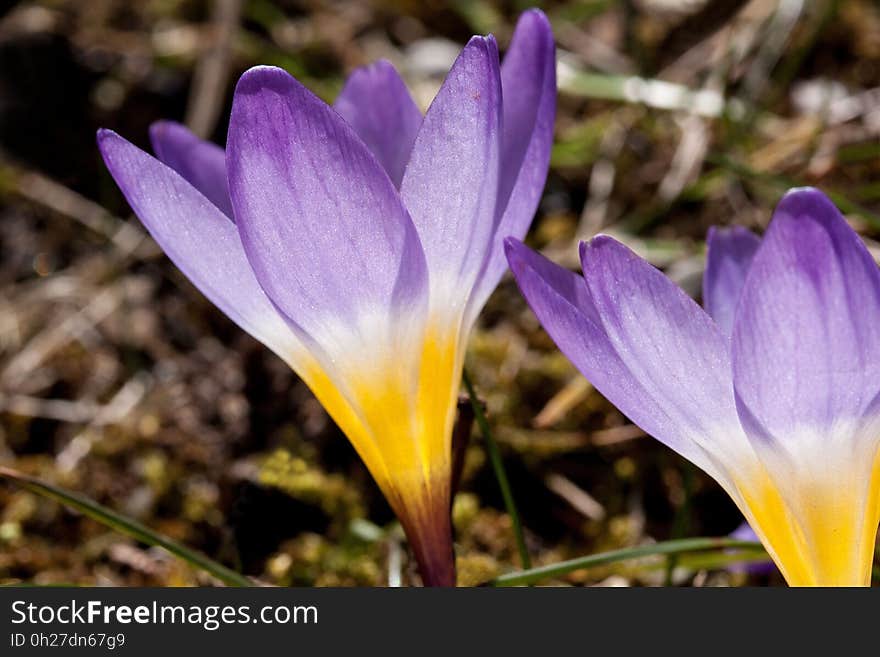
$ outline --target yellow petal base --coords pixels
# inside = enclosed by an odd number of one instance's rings
[[[343,370],[332,377],[312,358],[306,367],[298,367],[300,375],[356,449],[400,520],[418,560],[423,580],[431,584],[455,585],[450,518],[451,437],[463,359],[458,352],[457,330],[445,330],[445,325],[435,322],[429,327],[420,353],[386,353],[372,367]]]
[[[874,459],[867,491],[855,482],[864,481],[865,477],[855,477],[850,481],[836,481],[834,485],[803,485],[797,500],[784,499],[778,488],[765,471],[737,485],[744,504],[744,512],[789,584],[793,586],[870,586],[877,527],[880,522],[880,451]]]

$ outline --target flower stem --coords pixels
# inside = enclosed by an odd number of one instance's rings
[[[488,455],[501,492],[507,513],[510,517],[519,553],[521,564],[524,569],[531,569],[531,563],[520,518],[501,457],[499,448],[492,435],[482,406],[477,398],[473,385],[466,370],[463,373],[463,382],[467,391],[477,424],[484,439]]]
[[[647,545],[610,551],[528,569],[503,575],[487,583],[494,587],[525,585],[530,585],[540,581],[567,574],[579,570],[642,557],[661,555],[675,555],[687,552],[728,549],[735,549],[759,552],[764,550],[760,543],[726,538],[689,538],[669,541]]]

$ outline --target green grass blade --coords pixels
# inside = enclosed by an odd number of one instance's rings
[[[564,575],[575,571],[643,557],[666,555],[677,555],[682,553],[709,550],[736,549],[741,550],[764,551],[760,543],[724,538],[689,538],[674,540],[648,545],[610,551],[569,560],[503,575],[489,582],[490,586],[502,587],[507,586],[530,585],[548,579]]]
[[[0,477],[38,495],[61,503],[116,531],[148,545],[160,547],[198,569],[206,572],[230,586],[254,586],[253,582],[248,578],[214,561],[210,558],[148,528],[135,520],[126,517],[87,498],[6,467],[0,467]]]
[[[510,517],[519,553],[521,564],[524,569],[530,569],[531,563],[520,518],[503,464],[498,446],[491,433],[487,419],[478,400],[472,383],[466,371],[463,374],[463,380],[478,426],[486,444],[486,449],[502,494],[507,513]]]

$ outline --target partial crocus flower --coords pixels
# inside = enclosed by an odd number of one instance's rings
[[[528,11],[521,17],[502,65],[494,37],[474,37],[461,52],[424,118],[392,65],[384,61],[353,72],[332,109],[281,69],[261,66],[247,71],[236,86],[226,151],[195,137],[180,125],[161,121],[150,130],[157,160],[109,130],[99,131],[98,143],[105,162],[134,211],[174,263],[232,320],[283,358],[307,384],[356,448],[404,527],[426,584],[454,585],[455,577],[450,518],[451,437],[466,342],[478,313],[506,268],[502,240],[505,235],[524,235],[537,208],[548,168],[555,108],[555,52],[549,22],[540,11]]]
[[[744,563],[740,562],[731,563],[727,568],[732,572],[746,573],[754,575],[770,575],[777,571],[774,564],[771,560],[765,558]],[[747,522],[743,522],[727,537],[740,541],[759,542],[760,538]]]
[[[782,200],[762,241],[740,228],[711,234],[704,292],[708,314],[658,270],[613,239],[602,235],[580,246],[584,278],[555,265],[514,239],[506,241],[507,256],[522,292],[552,338],[595,387],[636,424],[714,477],[735,501],[791,585],[869,585],[880,506],[880,272],[862,242],[825,195],[809,188],[792,190]]]

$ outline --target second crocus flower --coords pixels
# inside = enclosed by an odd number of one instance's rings
[[[584,278],[557,266],[513,239],[507,242],[508,260],[526,299],[558,346],[601,392],[636,424],[714,477],[737,504],[791,585],[869,585],[880,510],[880,271],[864,245],[827,197],[816,189],[796,189],[784,196],[762,241],[744,229],[715,231],[710,237],[704,291],[707,313],[657,269],[608,236],[600,236],[580,246]]]
[[[235,92],[226,151],[198,139],[179,125],[161,122],[151,130],[157,160],[109,130],[98,133],[103,158],[131,207],[166,253],[197,287],[235,322],[278,354],[299,374],[354,445],[402,523],[427,585],[455,585],[450,519],[451,436],[466,342],[476,317],[506,268],[501,238],[524,235],[535,212],[547,173],[555,109],[555,52],[549,24],[542,12],[528,11],[520,19],[503,65],[493,37],[474,37],[460,54],[424,118],[393,67],[385,61],[354,72],[332,109],[281,69],[261,66],[244,73]]]

